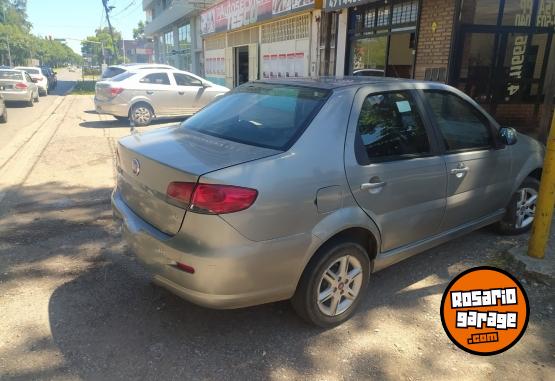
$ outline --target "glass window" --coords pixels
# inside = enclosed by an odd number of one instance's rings
[[[488,121],[475,107],[456,95],[451,93],[439,91],[424,91],[425,96],[430,106],[436,122],[442,135],[446,148],[450,151],[476,149],[486,149],[491,147],[493,143]]]
[[[358,122],[358,132],[370,160],[374,159],[383,160],[405,156],[411,156],[429,153],[430,147],[427,134],[416,105],[410,95],[406,92],[371,94],[365,100],[362,106]]]
[[[22,73],[19,71],[6,71],[2,70],[1,72],[0,70],[0,79],[17,80],[21,80],[22,78]]]
[[[27,82],[33,82],[33,81],[29,74],[25,73],[25,78]]]
[[[502,25],[509,26],[530,26],[531,22],[531,17],[533,4],[533,0],[505,0],[505,3],[503,12]]]
[[[353,43],[353,71],[359,69],[378,69],[385,72],[386,51],[387,45],[387,36],[355,40]]]
[[[500,7],[500,0],[464,0],[461,11],[461,23],[489,25],[496,25]]]
[[[177,85],[180,86],[202,86],[202,82],[198,79],[188,75],[179,73],[173,73]]]
[[[135,75],[135,73],[126,71],[124,72],[114,76],[108,80],[115,82],[119,82],[131,77]]]
[[[237,88],[217,101],[212,103],[184,122],[183,127],[206,134],[241,143],[280,150],[286,150],[295,141],[325,102],[330,92],[326,90],[284,85],[254,84]]]
[[[169,76],[165,73],[153,73],[147,75],[140,80],[141,83],[148,83],[166,85],[170,85]]]
[[[102,75],[103,80],[104,79],[107,78],[111,78],[124,72],[125,72],[125,70],[121,68],[113,67],[108,67],[104,72]]]
[[[174,44],[173,31],[169,31],[171,32],[167,32],[164,36],[164,40],[165,52],[166,54],[171,53],[172,50],[174,50]]]

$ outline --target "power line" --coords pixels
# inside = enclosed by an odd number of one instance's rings
[[[131,2],[120,11],[111,17],[115,18],[120,16],[121,15],[128,9],[134,5],[135,5],[137,0],[132,0]]]

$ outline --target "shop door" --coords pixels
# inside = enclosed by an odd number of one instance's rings
[[[238,86],[249,81],[249,46],[235,47],[235,56],[234,85]]]

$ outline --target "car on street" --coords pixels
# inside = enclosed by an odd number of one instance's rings
[[[124,64],[108,66],[102,74],[101,79],[105,80],[128,71],[142,70],[147,69],[161,69],[178,70],[174,67],[169,65],[161,64],[151,64],[131,63],[127,63],[129,64]]]
[[[12,101],[17,102],[25,102],[30,107],[34,106],[34,102],[39,102],[39,89],[28,73],[22,70],[10,69],[0,69],[0,93],[6,102]]]
[[[40,67],[42,71],[47,78],[48,84],[48,90],[50,91],[55,89],[57,85],[57,74],[51,67],[47,66],[42,66]]]
[[[28,73],[32,79],[37,85],[39,90],[39,95],[44,96],[48,95],[48,79],[40,67],[26,67],[21,66],[13,68],[17,70],[22,70]]]
[[[8,115],[7,108],[5,104],[3,96],[0,94],[0,123],[7,123],[8,119]],[[0,87],[0,91],[1,91],[2,87],[1,85]]]
[[[219,309],[236,308],[290,299],[295,310],[310,323],[329,328],[350,318],[363,297],[372,273],[471,231],[492,224],[503,234],[519,234],[529,230],[533,221],[545,147],[533,139],[497,123],[487,112],[461,91],[440,83],[372,77],[358,78],[250,82],[231,91],[178,126],[133,134],[117,142],[117,184],[112,195],[113,214],[122,225],[123,235],[138,258],[153,275],[153,281],[195,304]]]
[[[137,126],[146,126],[155,118],[191,116],[216,98],[229,91],[228,88],[212,83],[191,73],[174,69],[136,69],[138,70],[127,71],[107,80],[96,83],[94,100],[96,111],[100,114],[109,114],[120,120],[130,119]]]

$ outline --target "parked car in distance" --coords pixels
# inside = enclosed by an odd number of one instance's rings
[[[117,185],[111,197],[115,218],[122,221],[123,235],[141,262],[154,274],[153,281],[188,300],[211,308],[236,308],[289,299],[298,313],[307,321],[326,328],[348,320],[363,297],[372,273],[468,232],[493,223],[503,234],[518,234],[531,229],[545,147],[533,139],[501,125],[463,92],[439,83],[381,78],[348,79],[339,80],[258,81],[240,86],[177,126],[121,138],[117,148]]]
[[[127,71],[104,81],[97,82],[95,89],[95,108],[98,113],[113,115],[116,119],[123,120],[130,119],[138,126],[148,125],[155,118],[188,116],[192,115],[216,98],[229,91],[226,87],[214,84],[191,73],[174,69],[140,69],[131,71]]]
[[[0,123],[7,123],[8,119],[8,115],[7,108],[5,104],[3,96],[0,94]],[[0,91],[1,91],[2,87],[1,85],[0,87]]]
[[[39,89],[27,72],[21,70],[11,69],[0,69],[0,93],[6,102],[10,101],[25,102],[30,107],[34,106],[34,102],[39,102]]]
[[[41,66],[41,69],[44,74],[47,78],[48,84],[48,89],[49,91],[55,89],[57,85],[57,74],[51,67],[47,66]]]
[[[162,64],[151,64],[131,63],[126,64],[114,65],[108,67],[102,74],[101,80],[108,79],[128,71],[132,71],[148,69],[160,69],[179,70],[173,66]]]
[[[32,79],[37,85],[39,90],[39,95],[44,96],[48,95],[48,80],[46,76],[39,67],[26,67],[21,66],[13,68],[17,70],[22,70],[28,73]]]

